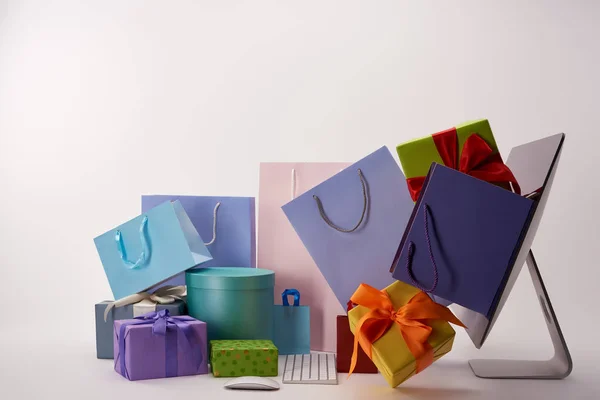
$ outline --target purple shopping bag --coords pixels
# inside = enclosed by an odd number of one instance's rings
[[[425,291],[479,313],[487,318],[491,317],[513,266],[529,222],[533,204],[532,200],[450,168],[434,163],[431,167],[401,243],[399,244],[393,277]]]
[[[251,197],[232,197],[161,195],[142,195],[142,211],[145,212],[167,201],[179,201],[210,252],[213,259],[201,265],[200,268],[211,267],[247,267],[254,268],[256,264],[255,217],[255,199]],[[185,273],[181,273],[160,285],[185,285]]]
[[[387,147],[383,147],[283,206],[283,210],[342,306],[346,304],[360,283],[365,283],[378,288],[384,288],[394,281],[389,270],[413,208],[413,202],[408,192],[404,176]]]

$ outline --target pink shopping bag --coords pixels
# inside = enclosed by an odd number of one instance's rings
[[[298,289],[302,294],[303,304],[310,307],[311,350],[336,352],[336,319],[339,314],[346,314],[344,310],[285,215],[281,208],[286,203],[329,178],[351,164],[347,163],[260,163],[260,172],[258,208],[258,267],[275,271],[275,304],[281,304],[281,293],[287,288],[292,287]]]

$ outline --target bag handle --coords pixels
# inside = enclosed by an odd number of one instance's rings
[[[408,249],[407,262],[406,267],[408,275],[412,282],[413,286],[414,286],[426,293],[430,293],[434,291],[438,284],[438,270],[432,250],[431,243],[428,226],[428,215],[431,211],[429,206],[426,202],[423,206],[424,216],[424,228],[425,236],[432,267],[433,267],[434,281],[430,288],[426,288],[419,284],[413,274],[412,269],[412,262],[415,244],[411,241],[409,243]]]
[[[296,183],[296,170],[297,169],[293,168],[291,170],[291,184],[290,193],[291,193],[290,197],[290,201],[295,199],[296,197],[297,186]],[[340,172],[345,168],[342,168],[338,171]]]
[[[296,172],[295,168],[292,168],[291,173],[291,200],[294,200],[296,196]]]
[[[122,262],[130,269],[137,269],[145,265],[150,257],[150,253],[151,251],[149,241],[146,236],[147,236],[147,231],[148,217],[144,216],[139,228],[139,235],[142,246],[142,251],[140,255],[137,260],[133,262],[128,259],[122,237],[122,232],[119,230],[116,231],[115,236],[115,240],[117,245],[117,249],[120,255]]]
[[[217,237],[217,212],[221,204],[221,202],[217,202],[214,208],[213,213],[213,220],[212,235],[212,239],[208,243],[204,243],[205,247],[206,246],[212,245],[215,241]]]
[[[289,294],[294,296],[294,301],[293,306],[296,307],[300,305],[300,292],[296,289],[285,289],[282,293],[282,300],[283,306],[290,306],[288,299]]]
[[[315,198],[320,215],[324,221],[328,225],[332,228],[340,232],[345,233],[351,233],[355,231],[359,228],[363,221],[365,217],[368,203],[368,199],[365,178],[360,168],[357,171],[361,183],[363,198],[363,207],[360,219],[357,223],[353,228],[347,229],[339,227],[332,222],[327,216],[323,208],[322,203],[320,199],[317,195],[313,195],[314,200]]]

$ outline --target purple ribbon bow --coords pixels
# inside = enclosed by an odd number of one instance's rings
[[[152,334],[157,335],[164,336],[165,340],[165,377],[173,377],[178,375],[178,340],[179,332],[182,332],[185,339],[184,343],[187,348],[184,353],[192,357],[197,371],[199,369],[203,359],[201,338],[196,333],[192,326],[187,322],[196,320],[188,316],[177,316],[171,317],[167,309],[156,312],[152,312],[136,317],[132,320],[123,323],[120,327],[117,338],[119,346],[119,353],[115,361],[115,365],[119,361],[122,375],[129,379],[129,375],[126,368],[125,361],[125,340],[128,333],[126,331],[128,326],[141,325],[152,325]]]

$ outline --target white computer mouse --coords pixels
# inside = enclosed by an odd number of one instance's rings
[[[235,378],[230,380],[225,383],[224,387],[228,389],[251,390],[278,390],[280,387],[278,382],[268,378],[252,376],[242,377]]]

